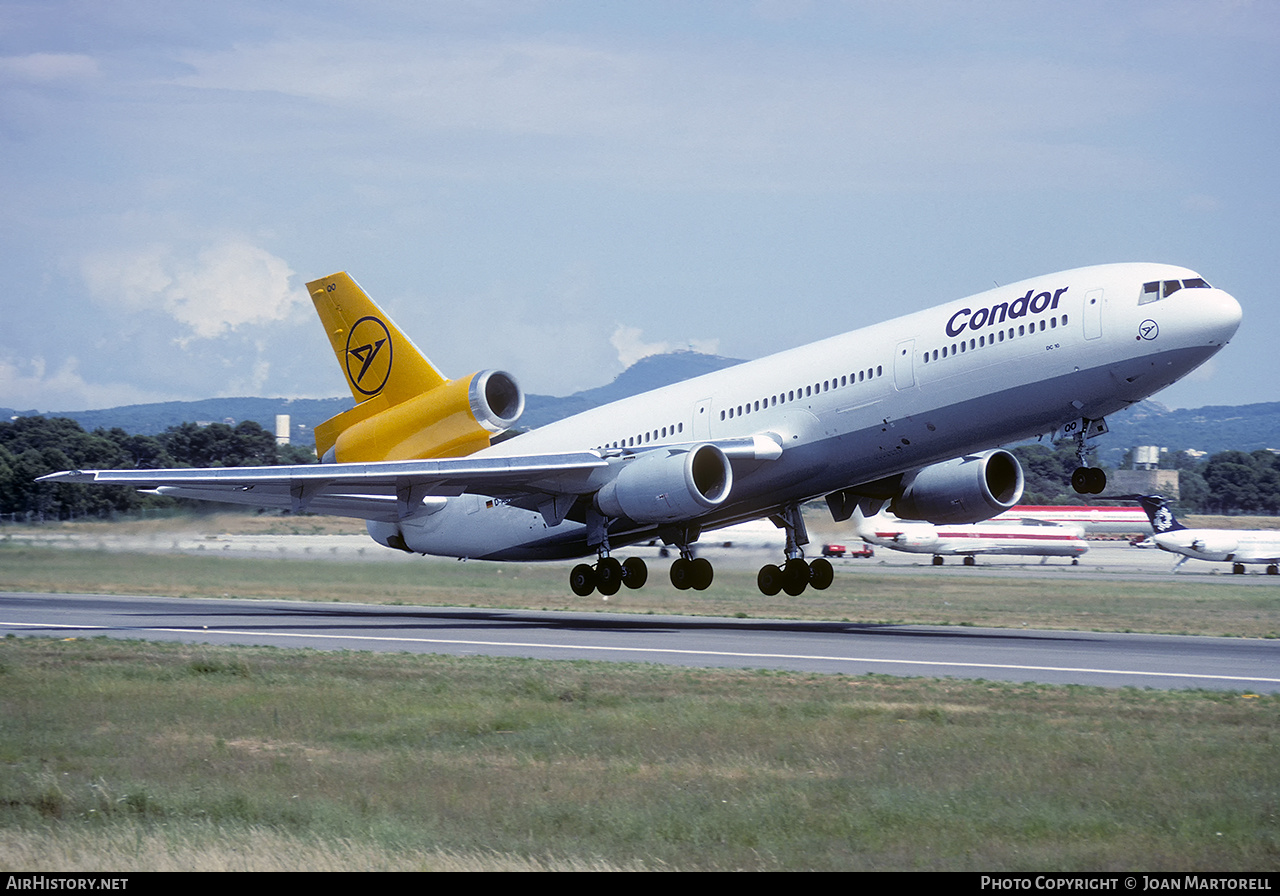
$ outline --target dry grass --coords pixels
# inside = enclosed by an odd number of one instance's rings
[[[0,651],[0,867],[140,870],[173,867],[293,868],[301,855],[307,869],[432,868],[451,860],[486,868],[611,869],[1262,870],[1280,861],[1280,770],[1274,761],[1280,733],[1280,697],[1229,693],[1143,691],[729,670],[684,670],[641,665],[205,647],[139,642],[5,639]]]
[[[600,861],[422,849],[392,849],[367,841],[299,836],[267,828],[228,829],[212,825],[194,825],[179,832],[124,826],[100,830],[58,829],[24,830],[0,829],[0,871],[119,872],[359,872],[390,871],[483,872],[565,872],[662,870],[636,862],[618,865]]]

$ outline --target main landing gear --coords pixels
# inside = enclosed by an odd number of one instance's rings
[[[576,595],[585,597],[597,590],[606,597],[615,594],[624,586],[630,589],[639,589],[646,584],[648,577],[647,565],[640,557],[631,557],[621,562],[611,556],[608,538],[608,521],[589,513],[588,525],[595,539],[599,558],[594,566],[585,563],[576,565],[570,573],[570,588]],[[671,565],[670,576],[672,584],[679,590],[706,590],[711,584],[715,575],[712,564],[704,558],[694,558],[691,547],[698,534],[697,529],[684,529],[679,532],[675,542],[680,551],[680,557]]]
[[[713,583],[714,571],[711,562],[704,558],[697,558],[693,556],[691,545],[696,540],[699,530],[686,529],[680,530],[674,542],[680,551],[680,557],[674,561],[670,569],[670,579],[673,586],[680,590],[706,590]]]
[[[594,567],[588,564],[580,564],[574,567],[570,574],[570,588],[577,596],[587,596],[597,589],[602,595],[609,596],[617,593],[623,585],[631,589],[637,589],[643,586],[647,580],[647,567],[643,559],[633,556],[621,562],[611,556],[603,556]]]
[[[789,596],[798,596],[809,586],[823,591],[833,583],[834,569],[828,560],[820,557],[808,563],[804,560],[802,546],[808,543],[807,531],[798,505],[789,505],[778,515],[770,519],[786,530],[785,552],[787,559],[781,567],[771,564],[760,568],[757,578],[758,587],[764,595],[773,596],[784,590]]]

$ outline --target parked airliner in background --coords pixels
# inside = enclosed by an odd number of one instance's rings
[[[1007,522],[1028,524],[1043,523],[1081,527],[1086,534],[1129,534],[1152,533],[1152,528],[1144,509],[1134,506],[1053,505],[1020,505],[991,518],[990,522],[997,523]]]
[[[883,511],[868,518],[857,508],[853,516],[856,532],[866,543],[908,553],[932,554],[932,565],[943,565],[945,556],[962,556],[964,565],[974,566],[978,555],[1069,557],[1073,566],[1089,548],[1082,527],[1042,522],[1024,523],[987,521],[979,524],[940,526],[924,522],[904,522]]]
[[[1172,569],[1177,570],[1188,559],[1195,559],[1233,563],[1232,572],[1237,575],[1245,573],[1245,564],[1266,564],[1266,574],[1273,575],[1280,573],[1280,531],[1258,530],[1190,529],[1179,523],[1165,498],[1159,495],[1138,497],[1139,502],[1147,513],[1154,531],[1153,540],[1160,549],[1182,555]]]
[[[176,470],[66,471],[43,478],[59,482],[124,484],[174,496],[364,518],[374,540],[399,550],[474,559],[534,560],[596,555],[570,572],[570,587],[579,595],[643,586],[648,570],[638,556],[619,563],[614,548],[659,537],[681,551],[669,574],[676,588],[707,588],[713,577],[712,565],[691,550],[702,532],[765,516],[785,530],[785,564],[762,567],[757,582],[766,594],[830,585],[833,572],[825,558],[805,562],[802,503],[824,497],[835,521],[847,520],[860,505],[868,517],[887,505],[897,517],[949,525],[978,522],[1014,506],[1022,495],[1023,473],[1014,455],[995,446],[1050,433],[1075,438],[1081,465],[1075,477],[1078,490],[1097,494],[1106,484],[1101,470],[1087,465],[1087,439],[1106,431],[1104,418],[1178,380],[1221,349],[1238,329],[1242,310],[1234,298],[1183,267],[1134,263],[1088,267],[1023,281],[618,401],[494,443],[490,437],[515,425],[524,397],[510,374],[490,370],[452,381],[439,372],[344,272],[307,284],[356,404],[315,429],[320,465]]]

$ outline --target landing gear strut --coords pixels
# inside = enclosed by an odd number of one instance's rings
[[[1102,469],[1088,466],[1088,448],[1085,440],[1091,435],[1096,435],[1106,432],[1105,421],[1086,421],[1075,435],[1078,466],[1073,473],[1071,479],[1073,489],[1079,494],[1100,494],[1106,489],[1107,477]]]
[[[792,596],[799,596],[809,585],[821,591],[830,586],[834,578],[834,570],[831,563],[824,558],[817,558],[811,562],[805,562],[802,546],[809,542],[804,522],[798,505],[787,505],[782,513],[770,518],[786,531],[785,564],[781,567],[770,564],[760,568],[757,578],[758,587],[763,594],[773,596],[783,591]]]

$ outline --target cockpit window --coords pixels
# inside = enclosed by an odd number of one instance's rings
[[[1144,282],[1139,300],[1140,305],[1154,302],[1167,297],[1183,288],[1211,288],[1207,282],[1200,278],[1191,278],[1183,281],[1173,280]]]

